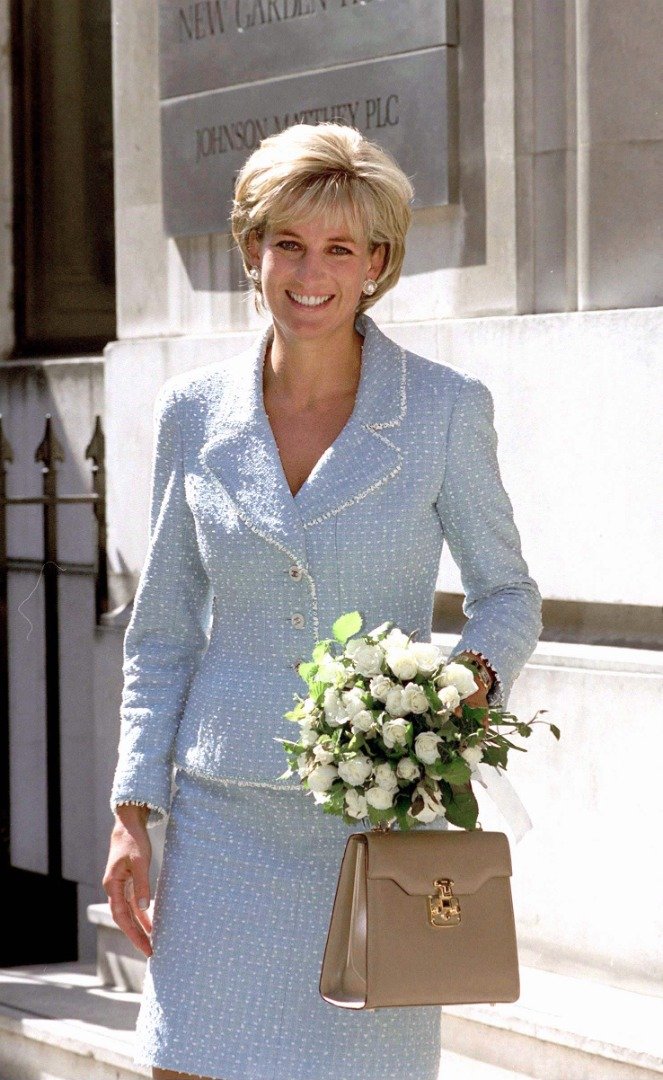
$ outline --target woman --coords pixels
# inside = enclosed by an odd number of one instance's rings
[[[154,1078],[199,1076],[229,1080],[373,1080],[410,1075],[432,1080],[438,1075],[440,1010],[434,1007],[350,1012],[326,1004],[318,994],[318,977],[338,870],[348,828],[305,799],[296,780],[278,781],[286,762],[276,736],[290,734],[283,715],[304,687],[296,667],[344,610],[359,609],[367,629],[387,619],[429,641],[438,563],[445,537],[462,573],[467,621],[453,655],[475,665],[477,690],[470,703],[506,705],[511,686],[541,633],[540,594],[528,572],[497,462],[492,397],[482,381],[398,347],[365,313],[400,277],[412,195],[409,180],[387,154],[348,126],[297,125],[263,141],[239,174],[231,225],[259,304],[272,318],[260,340],[231,361],[208,364],[166,381],[157,401],[150,543],[125,641],[121,739],[110,805],[116,816],[104,882],[115,921],[149,958],[137,1029],[137,1062],[152,1065]],[[149,902],[149,826],[167,814],[168,822],[152,920],[140,906]]]

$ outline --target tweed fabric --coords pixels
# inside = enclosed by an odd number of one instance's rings
[[[257,790],[177,772],[153,914],[153,954],[148,960],[136,1031],[136,1062],[228,1080],[401,1080],[405,1077],[438,1080],[441,1010],[434,1006],[354,1012],[331,1006],[319,996],[318,981],[338,871],[349,829],[339,820],[324,814],[298,790]]]
[[[499,675],[489,700],[502,706],[541,632],[541,596],[524,559],[510,501],[500,478],[491,392],[480,380],[399,347],[364,312],[355,323],[364,338],[360,380],[352,416],[293,498],[262,400],[262,371],[272,326],[246,351],[227,361],[202,366],[166,381],[155,404],[149,544],[124,642],[120,740],[109,806],[133,800],[150,806],[148,826],[169,814],[154,943],[140,1029],[144,1061],[230,1080],[283,1080],[415,1075],[432,1078],[437,1019],[415,1009],[349,1015],[316,999],[318,968],[347,826],[324,815],[300,792],[297,778],[275,783],[286,762],[276,737],[293,733],[283,714],[305,687],[295,668],[343,611],[360,610],[366,631],[387,619],[429,641],[435,585],[444,540],[460,569],[467,622],[452,653],[478,649]],[[264,907],[264,874],[273,875],[284,898]],[[172,807],[172,767],[198,781],[196,789],[185,780]],[[317,1033],[318,1024],[353,1041],[352,1051]],[[314,1051],[290,1040],[286,1033],[302,1030],[316,1042]],[[240,781],[260,782],[290,790],[240,788]],[[256,976],[258,956],[270,978]],[[252,905],[260,902],[262,917],[252,918]],[[299,942],[293,952],[283,949],[292,938]]]
[[[156,403],[149,545],[124,642],[120,740],[110,805],[137,799],[151,805],[150,825],[168,812],[173,762],[212,777],[273,779],[283,771],[284,757],[273,736],[292,733],[281,715],[304,686],[296,670],[297,661],[309,655],[317,638],[330,636],[333,620],[343,611],[359,609],[366,630],[390,618],[406,632],[417,630],[419,640],[430,640],[435,583],[444,540],[460,570],[468,620],[451,655],[468,648],[483,652],[499,676],[488,700],[506,706],[512,684],[533,650],[541,630],[541,596],[524,560],[510,500],[500,477],[491,391],[478,379],[400,348],[363,312],[355,324],[364,337],[361,374],[353,414],[294,497],[290,493],[262,398],[262,372],[271,326],[254,346],[230,360],[204,366],[167,380]]]

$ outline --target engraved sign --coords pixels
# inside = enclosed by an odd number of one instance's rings
[[[431,47],[457,44],[456,5],[452,0],[196,0],[160,0],[159,13],[160,91],[163,99],[304,72]]]
[[[161,114],[164,228],[172,236],[229,231],[228,218],[231,209],[235,177],[244,162],[264,137],[277,133],[293,123],[316,123],[327,120],[348,123],[390,151],[415,185],[415,206],[443,205],[455,198],[454,154],[450,152],[450,86],[455,85],[456,50],[445,46],[414,51],[357,64],[164,101]]]

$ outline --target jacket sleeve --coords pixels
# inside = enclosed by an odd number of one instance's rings
[[[111,811],[121,802],[142,802],[150,807],[147,825],[154,825],[170,811],[172,751],[192,675],[208,643],[208,628],[213,593],[211,583],[200,557],[193,516],[185,497],[181,437],[177,413],[177,394],[167,382],[159,392],[154,411],[153,465],[151,482],[149,543],[124,641],[119,750],[110,799]]]
[[[497,455],[497,435],[494,425],[494,405],[490,390],[478,379],[469,377],[461,388],[453,408],[449,424],[446,463],[443,484],[436,501],[436,508],[450,552],[459,569],[465,597],[462,608],[467,620],[449,659],[466,649],[479,650],[487,659],[498,676],[488,695],[488,703],[505,709],[513,683],[533,651],[542,630],[541,595],[522,555],[520,537],[514,521],[512,504],[502,483]]]

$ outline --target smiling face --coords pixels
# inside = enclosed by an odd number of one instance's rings
[[[340,212],[334,214],[319,212],[303,221],[290,221],[268,227],[261,241],[253,234],[249,240],[248,248],[253,264],[260,269],[263,296],[270,310],[275,325],[286,338],[310,339],[351,332],[362,293],[362,286],[367,277],[377,279],[384,261],[384,248],[382,244],[371,253],[367,238],[358,225]]]

